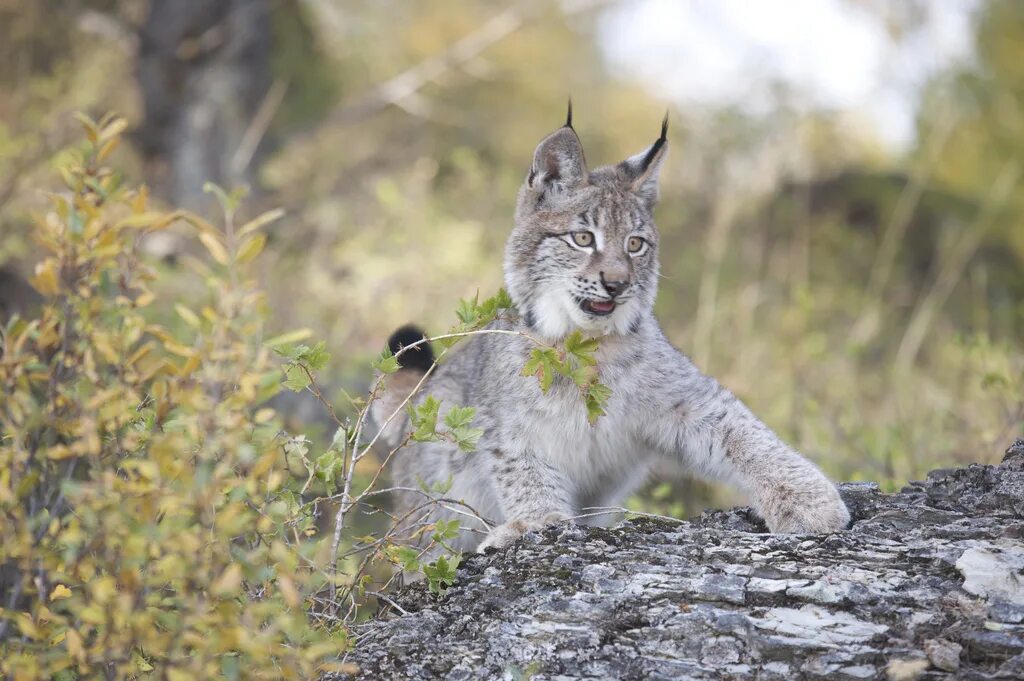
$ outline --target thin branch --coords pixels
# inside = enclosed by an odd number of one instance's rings
[[[393,600],[381,592],[368,590],[364,593],[376,597],[385,602],[404,616],[410,614],[400,606]]]
[[[248,167],[267,131],[284,97],[288,87],[287,82],[277,78],[270,86],[250,124],[244,133],[237,149],[231,158],[230,167],[233,175],[237,177],[242,176]]]

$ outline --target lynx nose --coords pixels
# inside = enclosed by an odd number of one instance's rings
[[[613,298],[617,297],[629,287],[630,283],[628,280],[624,279],[614,278],[615,274],[611,279],[606,278],[604,272],[600,272],[600,279],[603,287],[608,294]]]

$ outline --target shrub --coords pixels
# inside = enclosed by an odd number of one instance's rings
[[[171,679],[223,678],[308,678],[322,661],[345,647],[344,629],[312,625],[308,598],[327,580],[311,559],[317,543],[302,541],[313,520],[297,511],[282,462],[284,439],[273,411],[259,406],[277,390],[280,373],[262,336],[261,295],[246,270],[266,242],[260,229],[274,214],[234,227],[234,197],[218,192],[226,210],[221,229],[193,215],[152,211],[145,187],[128,189],[104,161],[117,144],[125,121],[110,116],[96,123],[83,118],[89,142],[63,158],[59,169],[69,191],[52,196],[53,210],[38,220],[38,241],[49,253],[36,268],[33,284],[48,300],[37,319],[10,319],[0,337],[0,569],[0,674],[13,679],[149,676]],[[187,332],[176,334],[148,320],[147,307],[154,305],[153,273],[138,250],[142,236],[182,218],[192,223],[213,261],[204,272],[212,303],[199,306],[173,305]]]

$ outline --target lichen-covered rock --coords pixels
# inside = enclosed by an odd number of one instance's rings
[[[561,525],[528,535],[505,552],[466,559],[456,584],[443,598],[431,595],[420,584],[394,596],[407,614],[382,613],[377,620],[357,628],[358,646],[345,660],[360,666],[360,679],[887,679],[1022,679],[1024,668],[1024,444],[1012,446],[1002,464],[936,471],[897,494],[883,494],[872,484],[843,485],[842,492],[855,520],[849,530],[829,536],[771,535],[747,509],[706,513],[695,520],[678,523],[638,517],[610,530]]]

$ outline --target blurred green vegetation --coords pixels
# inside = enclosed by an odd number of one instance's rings
[[[665,170],[658,218],[663,237],[659,316],[670,338],[836,479],[871,479],[893,489],[937,466],[995,459],[1024,421],[1024,206],[1020,189],[1024,142],[1024,6],[1014,0],[980,1],[975,18],[975,59],[938,74],[921,95],[916,140],[906,152],[892,153],[868,130],[852,130],[836,112],[803,113],[780,92],[773,108],[755,115],[732,107],[672,106],[672,150]],[[237,177],[196,166],[194,182],[251,183],[253,214],[280,205],[288,216],[268,228],[269,242],[258,264],[272,333],[304,327],[326,341],[334,359],[322,376],[339,408],[370,385],[370,361],[394,326],[413,320],[435,330],[449,328],[456,299],[500,287],[502,246],[511,225],[514,198],[537,140],[560,123],[565,97],[573,94],[579,131],[592,165],[624,157],[653,140],[665,105],[662,96],[610,69],[596,40],[596,23],[609,2],[449,2],[445,0],[358,2],[253,0],[267,11],[251,43],[270,52],[256,105],[225,103],[208,79],[242,68],[230,53],[232,17],[183,28],[162,67],[183,111],[209,111],[253,153],[223,152],[241,159]],[[148,137],[159,112],[140,86],[140,65],[155,54],[147,18],[156,4],[137,0],[57,0],[49,4],[0,1],[0,82],[0,312],[31,307],[32,295],[14,283],[29,276],[41,254],[33,239],[33,215],[46,212],[61,152],[79,131],[71,111],[124,113],[133,132],[114,154],[114,165],[134,177],[148,177],[157,199],[184,204],[166,170],[184,161]],[[156,273],[153,290],[171,299],[202,299],[204,285],[189,269],[197,246],[170,229],[142,244]],[[662,484],[634,504],[663,512],[688,513],[732,500],[722,492],[687,483]],[[275,405],[290,415],[292,432],[318,433],[326,441],[334,429],[317,401],[292,398]],[[183,320],[155,319],[173,329]]]

